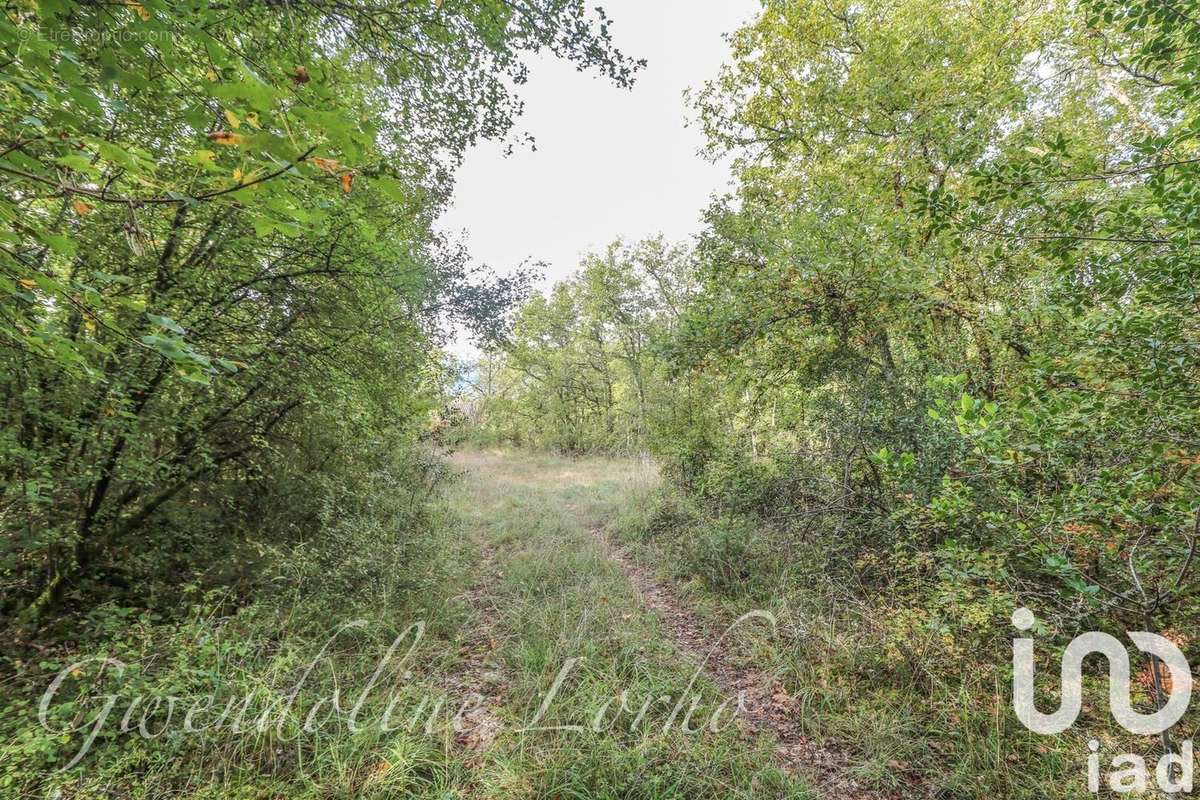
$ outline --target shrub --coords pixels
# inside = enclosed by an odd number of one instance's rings
[[[751,595],[756,587],[761,587],[774,571],[768,540],[750,520],[742,516],[722,515],[681,533],[677,540],[678,558],[676,564],[676,574],[680,577],[697,578],[712,590],[733,595]]]

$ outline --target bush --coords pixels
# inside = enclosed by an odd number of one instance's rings
[[[738,513],[753,514],[760,517],[768,517],[776,506],[779,475],[773,462],[754,458],[731,450],[727,450],[706,463],[696,486],[698,494],[719,509]]]
[[[722,515],[681,533],[677,541],[678,557],[676,564],[676,576],[701,580],[709,589],[731,595],[751,595],[767,581],[775,570],[772,562],[770,542],[750,520],[742,516]]]

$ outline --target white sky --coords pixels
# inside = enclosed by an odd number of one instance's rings
[[[516,127],[536,138],[536,153],[525,146],[506,158],[502,143],[484,142],[469,152],[457,176],[454,200],[439,226],[449,233],[464,233],[473,258],[504,274],[527,258],[546,262],[546,285],[574,273],[583,252],[598,250],[617,237],[634,240],[662,232],[671,240],[685,240],[700,230],[700,217],[711,195],[723,192],[729,181],[728,165],[708,163],[697,154],[705,141],[698,125],[686,126],[695,114],[684,102],[683,91],[714,77],[729,55],[723,36],[755,17],[759,0],[598,0],[612,20],[613,40],[627,56],[648,59],[632,91],[619,89],[610,82],[550,56],[531,59],[529,83],[517,88],[526,105]],[[454,349],[462,354],[469,350],[460,343]]]

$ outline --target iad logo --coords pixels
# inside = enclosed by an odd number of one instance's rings
[[[1061,702],[1057,711],[1048,715],[1037,711],[1034,702],[1034,643],[1032,638],[1016,638],[1013,643],[1014,689],[1013,702],[1016,715],[1025,726],[1039,734],[1057,734],[1072,726],[1080,713],[1082,700],[1082,662],[1090,654],[1099,653],[1105,656],[1109,667],[1109,692],[1111,712],[1118,723],[1132,733],[1144,735],[1158,734],[1168,729],[1181,719],[1189,704],[1192,690],[1192,674],[1185,656],[1172,642],[1156,634],[1139,631],[1127,634],[1139,649],[1156,657],[1168,668],[1171,677],[1169,699],[1156,713],[1142,714],[1132,710],[1130,693],[1130,665],[1125,646],[1113,636],[1099,632],[1089,632],[1073,639],[1063,654],[1061,673]],[[1037,620],[1028,608],[1019,608],[1012,616],[1013,625],[1023,632],[1031,629]]]
[[[1191,668],[1181,651],[1169,639],[1147,632],[1128,632],[1128,636],[1141,651],[1148,653],[1166,665],[1170,675],[1169,698],[1156,713],[1139,714],[1131,708],[1130,666],[1125,646],[1116,638],[1100,632],[1091,632],[1075,637],[1063,653],[1061,672],[1061,702],[1057,712],[1042,714],[1034,706],[1034,664],[1033,639],[1017,637],[1013,644],[1014,686],[1013,705],[1018,718],[1033,732],[1049,735],[1060,733],[1073,725],[1080,713],[1082,700],[1082,661],[1095,652],[1104,655],[1109,667],[1109,692],[1111,712],[1118,723],[1132,733],[1146,735],[1163,733],[1181,719],[1189,704],[1192,687]],[[1159,788],[1168,794],[1191,793],[1193,786],[1193,742],[1183,741],[1179,754],[1169,750],[1160,757],[1153,773]],[[1107,786],[1117,794],[1144,793],[1150,785],[1151,773],[1145,758],[1133,753],[1123,753],[1112,757]],[[1101,787],[1100,742],[1093,739],[1089,744],[1086,773],[1088,790],[1098,795]],[[1036,620],[1030,609],[1020,608],[1012,616],[1013,625],[1021,631],[1031,630]]]

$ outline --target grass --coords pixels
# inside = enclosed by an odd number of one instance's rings
[[[614,533],[695,613],[718,627],[751,609],[768,609],[779,621],[777,636],[742,626],[731,641],[732,660],[774,677],[812,740],[849,753],[851,777],[895,796],[1084,798],[1085,733],[1049,739],[1025,732],[1008,709],[1007,651],[958,653],[938,634],[897,651],[896,627],[921,610],[890,594],[870,598],[835,584],[815,546],[791,541],[783,551],[775,534],[741,519],[710,520],[660,486],[653,466],[645,461],[470,450],[450,459],[457,478],[447,483],[434,508],[417,510],[391,482],[368,488],[376,498],[331,525],[322,540],[262,555],[269,568],[257,601],[234,609],[219,592],[190,598],[191,614],[168,621],[140,608],[102,607],[87,615],[73,644],[41,653],[36,663],[8,663],[0,688],[5,714],[0,724],[0,795],[17,798],[434,798],[578,800],[811,797],[811,789],[776,766],[773,741],[735,726],[702,729],[717,706],[728,699],[696,670],[594,534],[601,527]],[[363,623],[335,639],[308,675],[280,729],[240,732],[225,727],[190,736],[173,729],[154,740],[117,729],[130,697],[252,697],[255,712],[280,698],[304,673],[334,630],[352,619]],[[348,730],[347,712],[394,639],[419,619],[425,626],[422,642],[409,662],[385,664],[360,718],[376,722],[392,704],[398,725]],[[37,700],[55,673],[85,657],[116,657],[130,667],[119,677],[91,662],[67,679],[49,711],[50,732],[37,723]],[[1112,732],[1099,682],[1079,730],[1098,731],[1106,752],[1151,752],[1147,744]],[[85,760],[65,772],[106,692],[121,699]],[[462,731],[452,726],[454,710],[475,691],[485,698]],[[698,692],[692,732],[683,733],[676,703]],[[310,712],[323,722],[304,731]]]
[[[254,602],[234,608],[220,593],[198,595],[179,587],[190,614],[166,620],[141,608],[101,607],[80,622],[79,637],[31,662],[9,661],[1,679],[0,796],[18,798],[497,798],[648,798],[806,798],[807,788],[775,767],[771,740],[749,736],[736,726],[688,734],[667,723],[675,702],[686,694],[694,671],[591,533],[644,501],[657,481],[646,462],[475,451],[452,459],[460,478],[448,484],[433,513],[417,511],[392,482],[364,488],[376,498],[334,523],[321,540],[264,555],[263,591]],[[251,697],[247,719],[272,708],[303,678],[292,706],[262,730],[214,724],[202,733],[184,733],[178,716],[148,712],[149,729],[166,731],[153,739],[137,735],[138,707],[123,733],[120,718],[133,698],[181,698],[181,709],[212,693],[219,709],[227,698]],[[414,659],[386,662],[360,713],[361,730],[347,728],[348,709],[368,684],[393,640],[419,619],[427,626]],[[503,726],[482,745],[451,725],[450,715],[470,689],[487,696],[487,712]],[[127,667],[121,674],[94,661],[67,675],[48,712],[49,731],[37,722],[38,697],[56,674],[86,658],[119,658]],[[79,750],[108,693],[120,700],[84,759],[71,769],[59,770]],[[703,698],[692,719],[697,728],[725,698],[702,678],[691,687]],[[391,706],[407,724],[382,731],[376,723]],[[564,665],[572,665],[540,719],[539,710]],[[423,724],[439,699],[446,704],[428,731]],[[350,620],[362,621],[330,642],[330,635]]]
[[[1108,715],[1107,682],[1101,673],[1085,685],[1084,713],[1075,728],[1057,737],[1038,736],[1025,729],[1011,711],[1010,607],[996,610],[991,620],[993,639],[978,649],[966,648],[927,618],[915,599],[896,591],[867,592],[862,586],[846,586],[832,577],[820,542],[790,541],[745,519],[710,518],[671,490],[664,489],[626,509],[614,529],[641,561],[654,566],[663,580],[676,581],[677,591],[696,612],[713,620],[730,620],[755,607],[771,611],[780,622],[777,637],[749,627],[737,643],[744,657],[777,677],[794,700],[797,715],[813,740],[851,754],[851,774],[866,785],[904,797],[995,798],[1038,800],[1096,797],[1086,787],[1087,740],[1095,735],[1102,743],[1103,763],[1117,753],[1134,752],[1149,756],[1159,751],[1155,738],[1133,736],[1118,728]],[[1039,675],[1057,686],[1057,660],[1047,647]],[[731,528],[742,537],[735,550],[726,544]],[[1185,719],[1175,737],[1184,738],[1195,723]],[[1049,694],[1040,704],[1051,709],[1057,701]],[[1117,796],[1104,787],[1100,797]],[[900,634],[921,633],[908,641]]]
[[[1113,731],[1099,680],[1076,733],[1049,740],[1026,732],[1008,710],[1007,646],[963,654],[934,634],[896,648],[896,625],[920,610],[889,596],[866,598],[836,585],[824,572],[821,553],[797,545],[782,558],[773,534],[738,518],[712,521],[661,487],[652,464],[632,459],[572,458],[500,451],[471,451],[451,457],[455,474],[432,509],[417,509],[388,480],[373,488],[377,499],[331,524],[322,540],[263,555],[267,571],[258,601],[234,609],[223,594],[179,588],[192,612],[170,621],[138,608],[101,607],[82,620],[76,643],[39,654],[36,662],[9,663],[0,684],[0,795],[15,798],[577,799],[809,798],[808,786],[776,768],[772,740],[735,727],[702,729],[725,696],[696,670],[595,537],[596,528],[611,530],[687,604],[716,626],[754,608],[770,610],[780,622],[778,637],[751,626],[739,627],[730,644],[732,660],[776,676],[810,738],[850,753],[853,778],[896,795],[1063,800],[1083,797],[1087,732],[1097,732],[1106,752],[1152,752],[1152,746]],[[350,620],[363,622],[336,639],[305,681],[282,727],[242,733],[225,727],[182,736],[178,722],[153,740],[118,728],[130,697],[254,697],[252,715],[292,688],[337,627]],[[392,704],[398,724],[349,732],[346,713],[397,635],[420,619],[425,635],[409,663],[387,663],[360,714],[376,722]],[[50,733],[37,722],[37,699],[61,668],[90,656],[117,658],[129,666],[120,676],[91,662],[67,679],[49,710]],[[58,771],[77,752],[106,692],[120,699],[85,760],[70,770]],[[455,731],[450,718],[464,697],[476,691],[486,697],[486,726]],[[692,691],[702,698],[691,720],[698,732],[682,733],[676,703]],[[307,733],[303,723],[315,708],[324,722]],[[342,710],[331,713],[328,699],[341,692]]]
[[[397,708],[414,709],[422,698],[438,694],[456,660],[457,635],[471,615],[459,600],[479,555],[456,537],[445,509],[435,514],[387,473],[363,483],[365,503],[355,503],[332,517],[320,539],[273,549],[264,545],[256,600],[235,605],[226,592],[176,586],[182,613],[169,617],[145,608],[107,603],[74,620],[70,638],[40,651],[37,659],[6,656],[0,681],[0,796],[19,798],[235,798],[446,797],[465,773],[448,736],[425,737],[365,724],[353,734],[343,720],[392,643],[415,619],[428,622],[419,657],[411,670],[387,663],[378,683],[398,694]],[[390,699],[382,689],[367,696],[360,719],[378,720]],[[66,678],[47,707],[46,726],[38,720],[39,699],[58,673]],[[63,769],[81,749],[87,754],[76,766]],[[330,708],[335,696],[342,702],[341,720]],[[105,696],[114,697],[113,709],[105,715]],[[86,739],[93,727],[99,734],[89,746]],[[187,731],[185,713],[197,710]],[[269,721],[260,728],[255,722],[266,712]],[[144,717],[148,736],[138,733]]]
[[[489,758],[482,784],[496,797],[669,798],[806,797],[805,787],[774,768],[770,741],[747,741],[732,727],[720,733],[683,734],[675,724],[663,730],[676,701],[685,695],[693,666],[669,643],[656,618],[642,607],[634,590],[592,535],[592,528],[609,522],[645,495],[657,480],[650,465],[633,461],[598,459],[575,461],[547,455],[476,453],[462,455],[457,462],[471,471],[458,491],[481,539],[498,546],[495,581],[488,588],[497,615],[498,649],[509,680],[508,721],[513,734],[501,737]],[[603,731],[515,731],[531,725],[558,673],[572,659],[579,659],[538,726],[589,726],[605,707]],[[709,710],[725,699],[703,680],[698,687]],[[633,723],[645,703],[652,702],[640,725]],[[624,691],[630,712],[616,714]],[[694,719],[708,719],[701,710]]]

